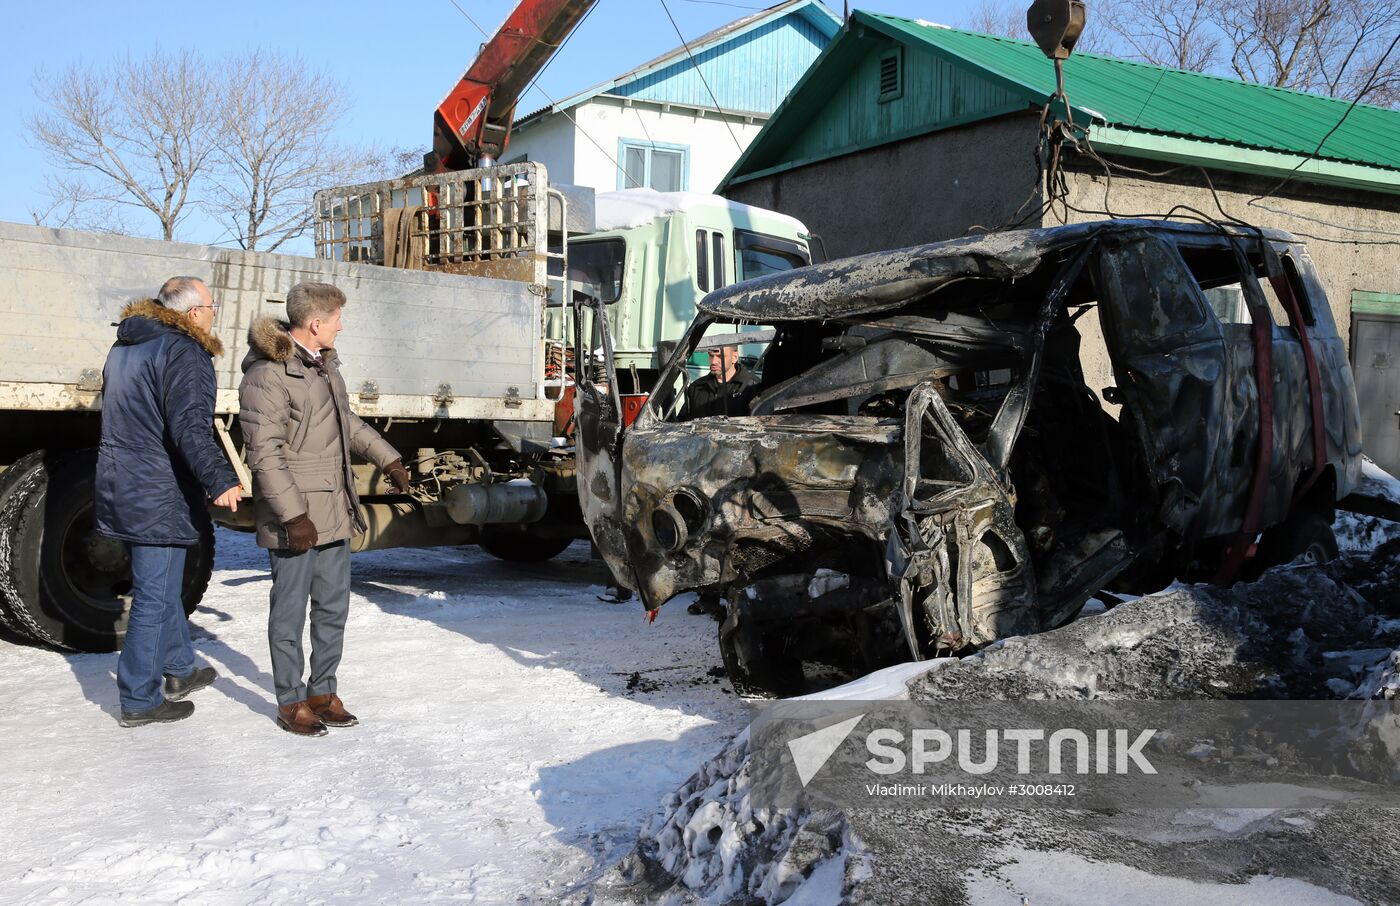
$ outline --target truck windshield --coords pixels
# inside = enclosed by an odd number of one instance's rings
[[[701,335],[692,341],[691,351],[682,368],[670,375],[670,381],[655,387],[653,394],[656,410],[664,420],[681,421],[712,415],[748,416],[748,404],[756,393],[762,377],[764,357],[778,332],[774,326],[749,322],[715,321],[708,324]],[[718,369],[729,377],[709,377]]]
[[[598,298],[603,303],[613,303],[621,297],[626,248],[624,239],[608,239],[571,242],[568,249],[569,279],[579,285],[579,289]]]
[[[810,255],[804,247],[791,240],[744,230],[735,230],[735,242],[739,250],[743,280],[804,266],[810,263]]]

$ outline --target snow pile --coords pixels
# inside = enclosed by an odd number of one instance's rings
[[[1117,904],[1127,901],[1219,906],[1223,904],[1395,902],[1400,891],[1400,843],[1395,838],[1391,812],[1356,808],[1344,810],[1263,809],[1118,811],[953,809],[913,811],[853,811],[845,817],[871,853],[871,875],[858,891],[862,902],[939,902],[1067,904]],[[1400,684],[1400,539],[1362,557],[1348,557],[1322,568],[1300,565],[1271,569],[1258,582],[1231,587],[1180,586],[1124,604],[1051,633],[1006,642],[918,677],[910,683],[911,698],[933,700],[1055,698],[1059,699],[1346,698],[1395,697]]]
[[[597,890],[600,899],[693,904],[719,904],[752,900],[813,906],[847,902],[856,888],[870,875],[869,858],[844,817],[835,811],[795,811],[752,807],[749,796],[749,738],[746,730],[664,802],[662,810],[648,822],[632,852],[604,878]]]
[[[1363,673],[1400,645],[1400,623],[1387,610],[1400,606],[1400,571],[1393,567],[1400,540],[1379,548],[1373,558],[1346,557],[1321,569],[1300,564],[1272,569],[1257,582],[1226,589],[1205,585],[1182,586],[1132,601],[1050,633],[1006,640],[912,682],[915,699],[1124,699],[1273,698],[1326,699],[1352,696]],[[1342,691],[1332,679],[1348,684]]]
[[[600,899],[677,903],[865,903],[924,902],[1112,904],[1131,901],[1211,905],[1272,902],[1341,903],[1393,901],[1400,888],[1400,843],[1384,810],[1233,809],[1125,811],[974,809],[812,811],[756,809],[748,798],[748,738],[745,732],[668,799],[628,855],[595,889]],[[1300,564],[1272,569],[1257,582],[1226,588],[1181,585],[1125,603],[1051,633],[1003,641],[970,658],[903,665],[820,695],[840,699],[908,697],[936,701],[1052,699],[1391,698],[1400,693],[1400,538],[1362,557],[1350,556],[1323,567]]]
[[[1339,512],[1334,523],[1334,530],[1341,552],[1368,553],[1387,541],[1400,537],[1400,523],[1377,517],[1346,512]],[[1360,495],[1400,503],[1400,480],[1386,472],[1368,459],[1363,459],[1362,478],[1354,493]]]
[[[742,225],[758,212],[770,219],[787,223],[794,232],[806,232],[802,223],[794,218],[726,199],[716,195],[691,192],[659,192],[650,188],[637,188],[610,192],[598,193],[595,197],[595,209],[596,229],[600,232],[636,228],[674,213],[705,208],[726,212],[734,222]]]

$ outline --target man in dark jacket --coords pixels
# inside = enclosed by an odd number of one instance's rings
[[[182,699],[215,680],[214,668],[196,668],[182,598],[186,549],[199,542],[201,529],[208,526],[207,501],[236,510],[241,490],[236,474],[215,441],[212,428],[216,391],[215,374],[211,359],[222,352],[221,342],[211,333],[216,307],[208,287],[196,277],[173,277],[163,285],[157,299],[134,302],[123,311],[115,343],[104,368],[101,436],[95,490],[96,526],[100,533],[128,542],[133,582],[128,624],[117,670],[122,727],[183,719],[193,712],[193,703]]]
[[[342,326],[343,292],[327,283],[299,283],[289,291],[286,302],[287,322],[265,316],[252,324],[240,393],[240,421],[252,475],[258,545],[269,549],[273,582],[269,620],[269,638],[280,727],[298,735],[324,736],[327,726],[348,727],[358,723],[338,697],[336,673],[341,657],[349,604],[350,577],[349,538],[364,531],[350,455],[357,454],[379,467],[401,493],[409,490],[409,476],[394,448],[351,411],[334,344]],[[305,679],[302,640],[310,599],[312,652],[309,679]]]
[[[739,348],[736,344],[712,348],[708,351],[710,373],[687,386],[681,418],[687,420],[705,417],[731,415],[748,415],[748,405],[753,397],[759,379],[739,362]]]

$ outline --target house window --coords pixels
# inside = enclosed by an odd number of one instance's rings
[[[879,91],[877,101],[881,103],[897,99],[902,96],[902,48],[887,52],[879,58]]]
[[[621,170],[618,175],[618,189],[649,187],[659,191],[683,191],[688,189],[688,146],[623,139],[620,143],[620,158]]]

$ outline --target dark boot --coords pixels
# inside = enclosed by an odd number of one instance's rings
[[[166,676],[164,686],[166,701],[181,701],[195,691],[211,685],[217,677],[217,671],[212,667],[205,667],[197,669],[187,677]]]
[[[307,706],[307,701],[301,701],[294,704],[278,706],[277,724],[289,732],[298,735],[318,737],[326,735],[328,731],[325,726]]]
[[[194,704],[190,702],[183,702],[166,700],[154,708],[145,711],[133,712],[122,711],[119,721],[120,726],[129,728],[155,723],[174,722],[188,717],[194,712]]]
[[[708,614],[717,621],[722,620],[725,608],[722,597],[717,593],[705,591],[700,593],[698,599],[687,606],[687,613],[694,615]]]
[[[306,704],[316,717],[320,719],[327,726],[340,728],[358,725],[358,719],[352,714],[346,710],[338,695],[332,693],[327,695],[312,696],[307,699]]]

